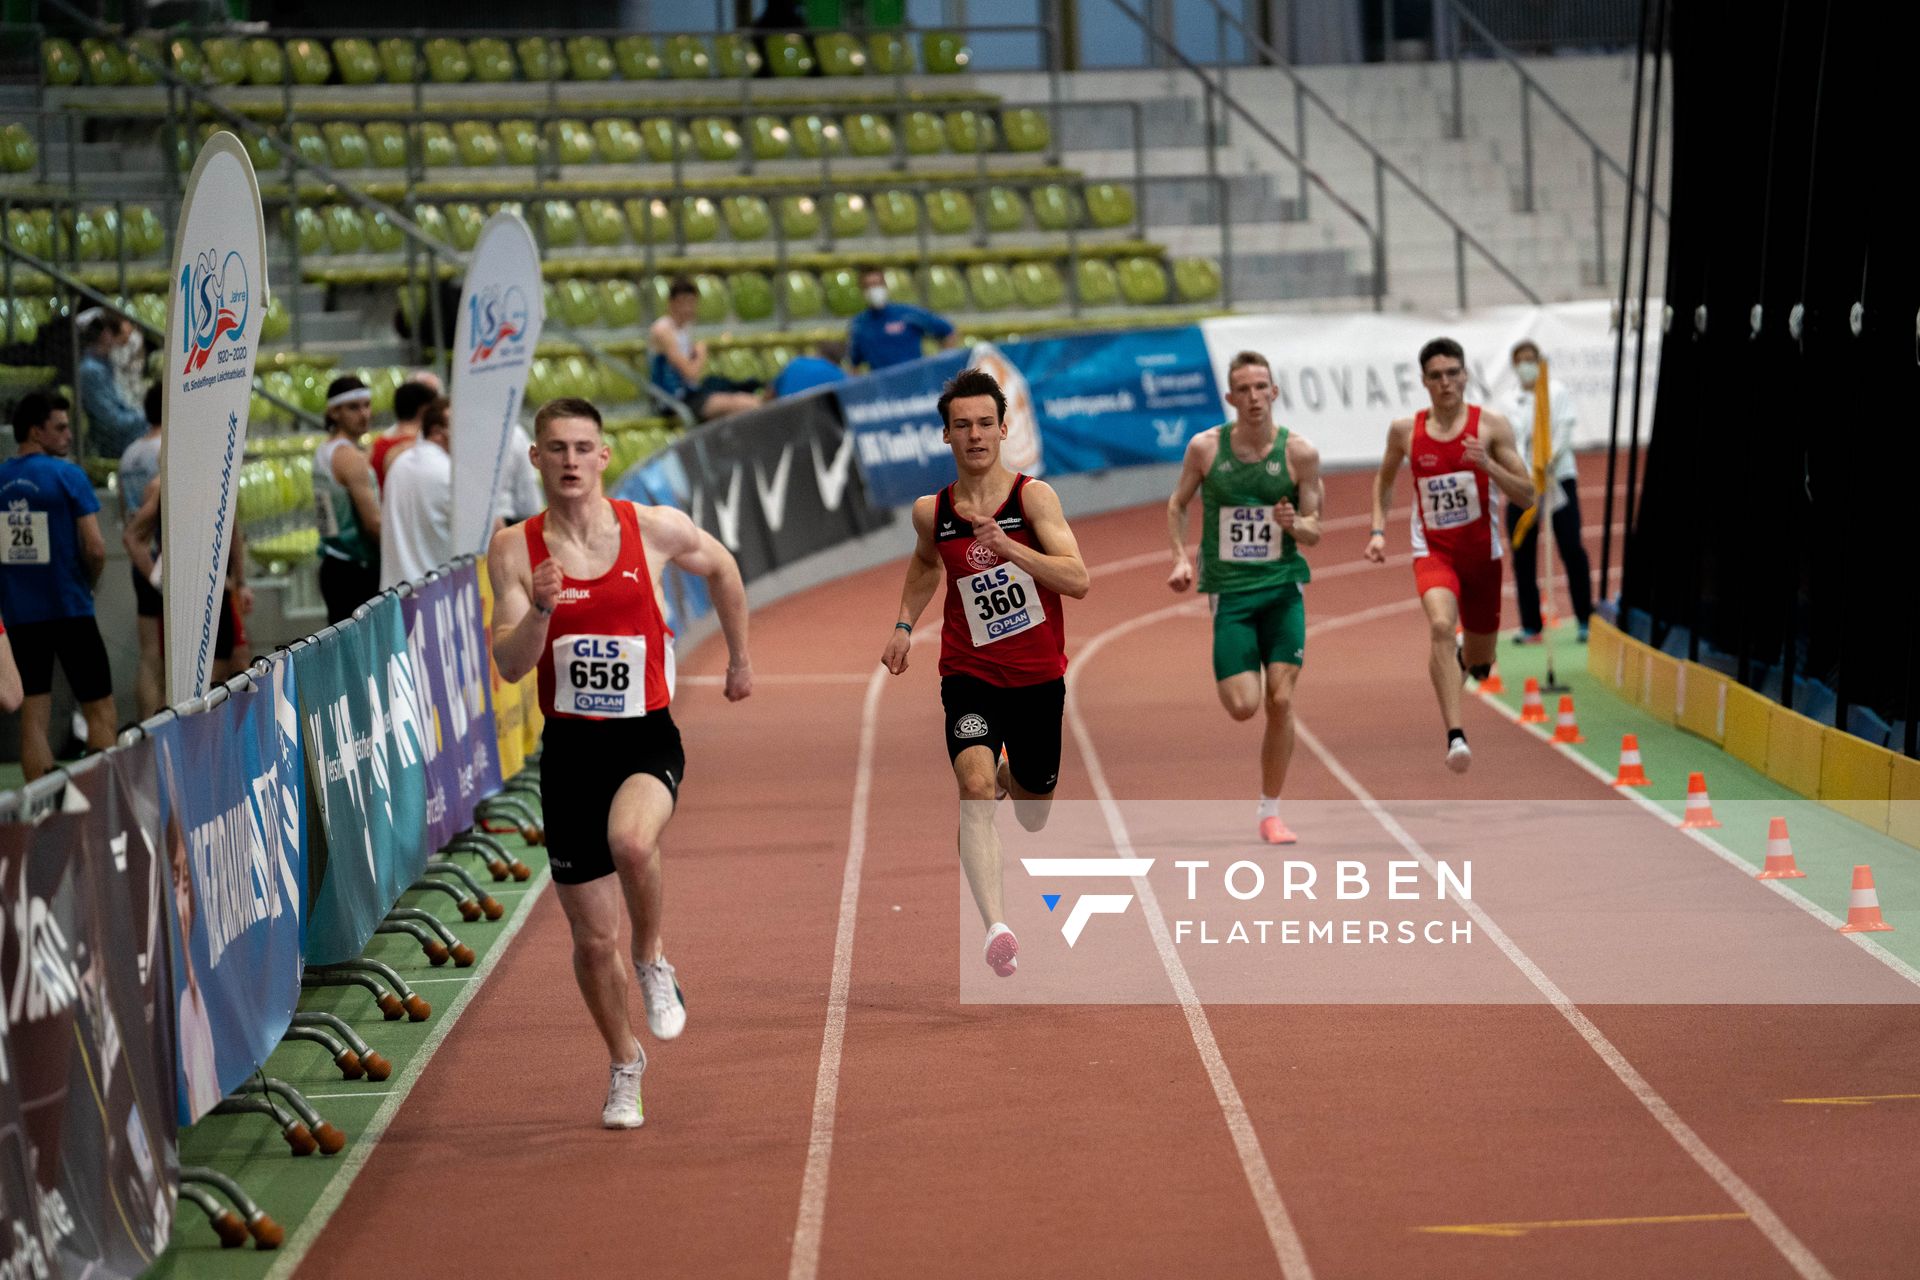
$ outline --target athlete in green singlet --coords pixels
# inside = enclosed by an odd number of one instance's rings
[[[1198,589],[1213,596],[1213,665],[1220,700],[1234,720],[1248,721],[1265,705],[1266,723],[1261,752],[1261,797],[1257,814],[1258,834],[1269,844],[1292,844],[1297,838],[1279,817],[1279,801],[1294,742],[1292,699],[1304,656],[1305,612],[1301,587],[1311,576],[1300,548],[1320,541],[1323,489],[1318,452],[1306,439],[1277,425],[1270,414],[1277,392],[1266,357],[1243,351],[1229,364],[1227,401],[1235,410],[1235,421],[1199,433],[1188,444],[1179,481],[1167,507],[1173,558],[1168,586],[1179,593],[1194,585],[1195,573],[1185,549],[1187,510],[1196,492],[1204,499]]]

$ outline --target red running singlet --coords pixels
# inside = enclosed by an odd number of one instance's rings
[[[1022,687],[1059,679],[1066,671],[1064,620],[1060,597],[1010,562],[1003,562],[975,539],[971,523],[956,515],[950,484],[937,495],[934,537],[948,578],[939,675],[968,675],[999,687]],[[1042,551],[1025,518],[1022,493],[1030,477],[1020,474],[996,515],[997,523],[1013,542]]]
[[[1465,458],[1464,443],[1479,434],[1481,408],[1469,405],[1466,423],[1459,436],[1443,442],[1433,440],[1426,429],[1430,411],[1420,410],[1415,415],[1409,454],[1416,495],[1410,530],[1413,554],[1417,558],[1437,554],[1461,564],[1502,558],[1501,519],[1490,501],[1490,483],[1487,471],[1473,466]]]
[[[674,689],[673,634],[662,618],[644,552],[636,509],[631,502],[610,500],[620,528],[620,548],[613,565],[602,576],[586,581],[566,576],[537,667],[541,710],[546,717],[601,720],[639,717],[669,705]],[[550,557],[544,538],[545,511],[525,522],[526,538],[532,570]]]

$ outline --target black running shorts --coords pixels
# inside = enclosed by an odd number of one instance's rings
[[[1063,677],[1033,685],[1009,688],[993,685],[970,675],[949,675],[941,679],[947,745],[950,761],[970,747],[984,746],[996,756],[1004,744],[1012,777],[1026,791],[1035,795],[1050,795],[1057,785],[1061,751],[1065,685]]]
[[[628,778],[644,773],[659,779],[676,801],[686,766],[680,734],[667,709],[663,709],[630,719],[588,720],[552,717],[545,720],[540,761],[542,815],[552,876],[558,884],[583,884],[614,872],[607,825],[614,797]]]
[[[51,693],[53,669],[56,657],[78,703],[90,703],[112,696],[111,672],[106,648],[93,615],[11,625],[7,630],[26,697]]]

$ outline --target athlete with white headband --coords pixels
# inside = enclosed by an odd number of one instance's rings
[[[370,464],[358,443],[369,427],[371,392],[360,378],[346,374],[328,384],[325,413],[329,436],[316,450],[312,474],[316,516],[320,537],[320,585],[330,623],[340,622],[378,591],[381,518],[379,496]]]

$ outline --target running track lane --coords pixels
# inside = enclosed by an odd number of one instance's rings
[[[625,1136],[593,1129],[605,1073],[566,968],[565,926],[550,896],[426,1072],[304,1268],[317,1276],[464,1264],[488,1274],[649,1269],[665,1274],[776,1275],[788,1268],[817,1075],[865,680],[864,659],[899,587],[894,565],[757,613],[756,662],[763,676],[849,677],[845,684],[767,681],[739,708],[691,681],[681,700],[692,784],[669,844],[669,947],[689,986],[690,1034],[652,1052],[646,1130]],[[940,749],[933,651],[924,645],[877,705],[874,778],[821,1244],[820,1275],[969,1274],[984,1264],[1047,1274],[1279,1274],[1274,1248],[1179,1007],[1019,1008],[958,1005],[951,783]],[[1212,1007],[1205,1013],[1315,1274],[1792,1274],[1781,1254],[1747,1221],[1533,1232],[1517,1239],[1423,1235],[1420,1225],[1728,1213],[1737,1209],[1551,1007]],[[1593,1023],[1835,1274],[1896,1273],[1913,1213],[1896,1194],[1920,1147],[1920,1107],[1898,1103],[1838,1110],[1781,1105],[1781,1097],[1905,1092],[1919,1026],[1910,1008],[1592,1008]],[[1299,710],[1330,751],[1384,802],[1425,795],[1604,797],[1591,780],[1469,699],[1476,770],[1462,781],[1441,773],[1419,623],[1404,567],[1323,577],[1309,595],[1312,620],[1373,612],[1310,650]],[[1202,623],[1144,626],[1105,645],[1078,675],[1077,701],[1106,779],[1119,796],[1217,797],[1243,808],[1258,727],[1232,725],[1212,700]],[[1146,561],[1100,578],[1069,621],[1074,646],[1165,605],[1158,506],[1076,524],[1090,563]],[[1335,800],[1348,792],[1302,744],[1289,794]],[[1333,533],[1314,558],[1325,570],[1357,555],[1363,528]],[[1068,741],[1062,796],[1090,800],[1087,763]],[[1363,511],[1365,477],[1334,477],[1331,509]],[[683,670],[717,674],[724,656],[710,644]]]

